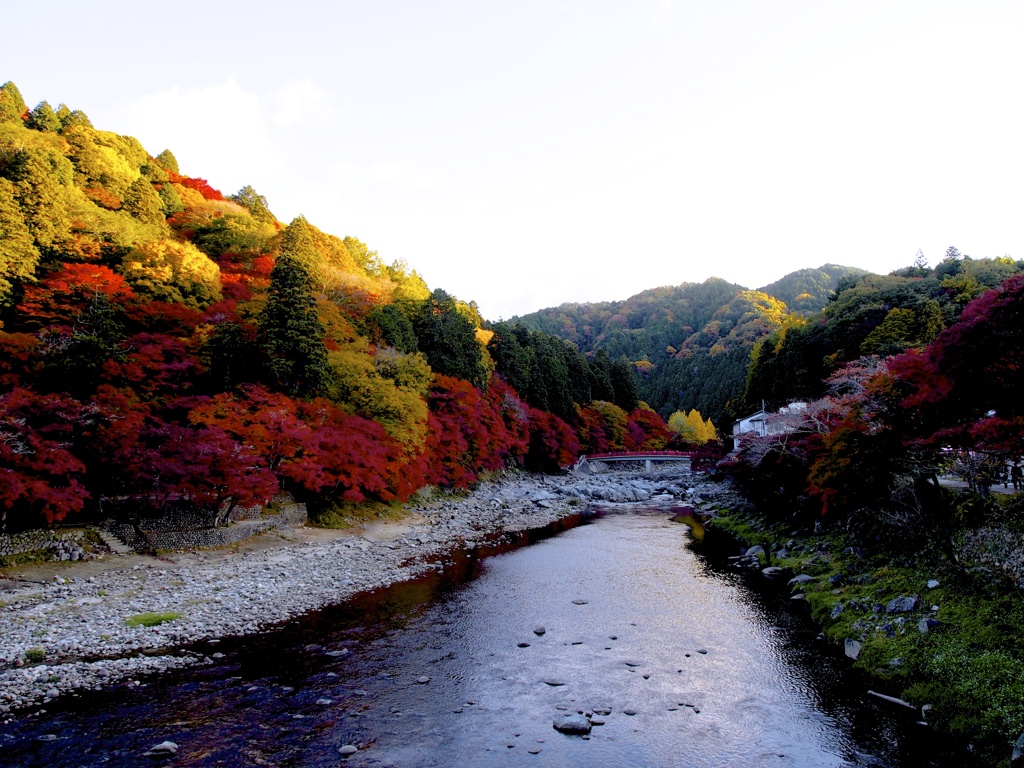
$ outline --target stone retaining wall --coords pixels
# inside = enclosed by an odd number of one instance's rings
[[[138,529],[130,524],[108,521],[104,526],[127,545],[139,551],[155,550],[185,550],[211,548],[227,546],[276,528],[288,526],[304,526],[307,521],[307,512],[305,504],[287,503],[280,506],[277,514],[260,515],[253,519],[249,517],[251,510],[245,510],[245,517],[226,527],[212,527],[207,524],[191,527],[179,526],[174,528],[171,524],[182,519],[153,521],[141,520]]]
[[[1011,578],[1024,589],[1024,533],[1019,532],[1000,527],[994,528],[981,528],[968,532],[961,553],[962,558],[969,563],[979,564],[1000,571]]]
[[[70,560],[75,561],[89,557],[83,546],[87,531],[80,529],[63,530],[59,531],[42,529],[13,534],[0,534],[0,557],[37,553],[47,555],[56,560]]]

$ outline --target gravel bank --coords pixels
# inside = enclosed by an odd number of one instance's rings
[[[495,534],[538,528],[585,508],[586,504],[695,503],[729,492],[671,464],[650,473],[615,472],[547,477],[513,473],[480,485],[469,497],[411,505],[410,520],[403,524],[374,526],[359,534],[339,535],[331,540],[303,540],[235,553],[189,553],[163,558],[125,558],[125,566],[90,572],[85,563],[61,570],[62,575],[46,583],[8,581],[0,599],[0,715],[9,718],[14,712],[77,690],[95,688],[126,679],[136,684],[138,676],[209,662],[204,655],[183,649],[197,642],[248,634],[365,592],[409,579],[440,565],[430,560],[461,546],[472,546]],[[128,619],[146,613],[179,615],[154,626],[131,626]]]

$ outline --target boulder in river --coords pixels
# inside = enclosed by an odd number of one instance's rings
[[[553,727],[562,733],[580,735],[589,733],[592,729],[592,725],[589,719],[583,715],[573,714],[566,714],[553,719]]]
[[[144,754],[148,756],[175,755],[178,750],[178,746],[175,742],[169,741],[164,741],[152,747]]]

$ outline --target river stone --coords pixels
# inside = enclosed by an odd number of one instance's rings
[[[552,679],[546,679],[542,681],[548,685],[554,687],[559,687],[567,684],[563,681]]]
[[[584,605],[588,604],[588,601],[580,599],[576,599],[571,602],[575,605]]]
[[[348,744],[340,747],[338,751],[341,756],[347,757],[357,753],[358,749],[355,745]]]
[[[546,628],[542,626],[538,626],[533,629],[533,633],[538,636],[543,636],[546,632]]]
[[[782,574],[784,570],[780,567],[776,566],[770,566],[762,569],[762,574],[767,577],[774,577]]]
[[[149,755],[174,755],[178,750],[178,746],[175,742],[169,741],[164,741],[150,748],[151,749],[144,754]]]
[[[759,545],[756,545],[751,547],[745,551],[744,556],[749,557],[756,557],[765,554],[765,551],[763,547]]]
[[[788,585],[792,586],[805,584],[813,581],[816,579],[814,577],[807,574],[800,574],[789,580]]]
[[[885,609],[887,613],[903,613],[915,610],[918,604],[918,598],[915,596],[901,596],[892,600],[886,605]]]
[[[853,639],[847,638],[844,644],[845,655],[853,660],[857,660],[861,650],[861,643]]]
[[[631,709],[624,709],[622,713],[628,716],[634,716],[638,713],[637,712],[636,710],[629,708]]]
[[[1024,733],[1022,733],[1015,743],[1012,753],[1010,764],[1011,768],[1020,768],[1024,767]]]
[[[56,741],[58,737],[54,734],[44,734],[38,737],[37,736],[37,741],[45,741],[43,742]]]
[[[424,684],[429,683],[431,678],[427,676],[421,676],[415,681],[419,684]]]
[[[526,648],[530,647],[530,644],[526,642],[521,642],[517,644],[517,647],[522,648]]]
[[[591,722],[585,716],[574,714],[567,714],[553,720],[553,727],[560,732],[570,734],[586,734],[590,732],[592,728]]]
[[[930,617],[922,618],[918,623],[918,629],[922,634],[926,634],[931,630],[942,626],[942,622],[940,620]]]

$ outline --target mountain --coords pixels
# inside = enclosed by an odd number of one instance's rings
[[[784,302],[795,313],[807,315],[820,311],[828,304],[829,299],[843,278],[857,278],[871,273],[862,269],[832,264],[826,264],[816,268],[805,268],[788,274],[776,281],[759,289],[759,290]]]
[[[750,353],[759,339],[783,326],[789,319],[823,308],[843,277],[849,280],[869,273],[860,269],[826,264],[819,268],[795,271],[757,292],[715,277],[706,281],[646,290],[619,302],[571,303],[513,318],[508,323],[551,334],[573,343],[587,356],[601,349],[613,360],[625,357],[635,365],[640,376],[640,396],[665,419],[676,410],[696,409],[720,425],[733,416],[728,404],[743,394]],[[790,301],[801,309],[793,312]]]

